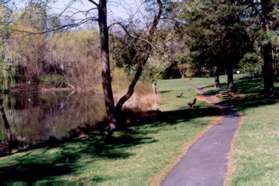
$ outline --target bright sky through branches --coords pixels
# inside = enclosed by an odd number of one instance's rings
[[[109,0],[108,3],[108,9],[109,15],[108,17],[111,21],[115,19],[125,19],[130,18],[143,17],[144,11],[144,9],[143,0]],[[51,4],[52,3],[49,4],[51,11],[52,11],[59,14],[65,10],[64,15],[70,14],[78,10],[83,11],[85,11],[89,9],[94,7],[94,5],[87,0],[77,0],[73,1],[65,0],[57,0],[55,3]],[[77,16],[82,16],[81,14],[77,14]]]

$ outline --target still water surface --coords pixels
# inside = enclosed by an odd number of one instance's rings
[[[80,126],[89,125],[93,125],[104,118],[105,114],[105,110],[102,97],[92,94],[75,94],[70,92],[41,94],[35,92],[31,93],[23,92],[24,93],[19,93],[7,95],[3,95],[3,102],[5,110],[11,129],[12,134],[30,144],[35,144],[53,138],[60,139],[68,136],[70,131]],[[0,144],[5,140],[5,127],[2,118],[0,118]]]

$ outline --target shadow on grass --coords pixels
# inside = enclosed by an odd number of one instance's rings
[[[205,96],[210,96],[215,95],[223,91],[226,91],[227,89],[227,84],[225,83],[221,83],[219,88],[215,88],[211,89],[204,93]],[[207,89],[207,88],[211,88],[214,86],[205,86],[200,88]]]
[[[220,111],[216,108],[211,107],[207,108],[201,108],[162,112],[158,112],[140,113],[140,115],[134,114],[137,119],[133,121],[128,129],[124,131],[117,131],[110,138],[97,131],[91,131],[86,139],[81,139],[77,138],[59,141],[53,139],[42,144],[33,147],[33,151],[28,151],[21,155],[15,155],[11,157],[6,157],[7,161],[1,160],[0,165],[0,179],[2,184],[8,184],[18,182],[23,182],[28,184],[32,184],[40,182],[53,183],[68,183],[63,181],[61,176],[78,174],[78,171],[82,170],[86,165],[85,157],[91,161],[97,161],[101,159],[108,159],[112,160],[128,158],[133,155],[129,149],[130,148],[140,145],[148,144],[157,142],[155,138],[150,137],[149,133],[154,133],[158,130],[164,130],[157,128],[166,125],[174,125],[178,123],[201,117],[219,115]],[[90,178],[95,182],[102,182],[111,178],[105,176],[104,177]],[[137,130],[141,127],[153,130]]]
[[[18,182],[23,182],[31,185],[35,183],[42,182],[57,184],[68,183],[62,180],[62,176],[78,174],[87,165],[88,161],[92,162],[104,159],[116,160],[130,158],[128,157],[135,155],[128,149],[141,145],[158,142],[148,134],[164,129],[156,128],[166,125],[175,125],[179,123],[188,121],[195,118],[199,118],[209,116],[216,116],[220,115],[220,110],[213,107],[203,107],[192,109],[182,109],[173,111],[159,112],[138,113],[128,112],[132,126],[125,131],[116,132],[112,137],[108,138],[100,132],[94,131],[88,134],[88,137],[84,139],[74,138],[60,141],[56,139],[53,139],[33,147],[33,151],[25,152],[25,155],[16,155],[11,157],[7,157],[7,161],[0,160],[0,181],[3,185]],[[221,104],[232,105],[243,111],[248,108],[276,103],[279,100],[265,97],[262,91],[262,82],[261,78],[242,78],[236,81],[236,85],[239,92],[247,95],[242,98],[227,98]],[[107,176],[90,177],[93,183],[102,182],[111,179]],[[217,94],[216,90],[212,90],[206,94]],[[147,128],[153,130],[137,130],[141,127]]]
[[[64,182],[59,179],[59,176],[70,174],[74,174],[82,167],[86,167],[86,162],[82,163],[84,157],[90,157],[90,160],[94,161],[102,159],[122,159],[127,158],[133,154],[127,152],[127,149],[141,144],[152,143],[157,140],[153,139],[131,130],[129,133],[117,133],[116,135],[109,138],[97,132],[91,134],[85,139],[72,139],[72,141],[61,144],[55,148],[46,146],[43,148],[36,149],[33,151],[26,152],[26,154],[14,157],[6,162],[2,161],[0,165],[0,176],[1,184],[8,184],[18,182],[23,182],[29,184],[34,183],[37,181],[45,181],[48,183],[53,183]],[[96,178],[92,178],[94,182],[100,182],[110,178],[104,177],[100,177]]]
[[[173,92],[173,90],[164,90],[159,92],[161,93],[159,94],[170,93],[168,92]],[[178,91],[177,90],[177,92],[178,92]],[[180,92],[181,92],[181,91],[180,90]]]
[[[149,125],[154,125],[158,126],[167,124],[169,125],[173,124],[177,124],[179,122],[185,122],[195,118],[199,118],[209,116],[217,116],[221,114],[219,109],[215,107],[206,107],[204,108],[189,109],[170,111],[160,112],[154,117],[145,119],[143,122]]]
[[[235,97],[225,96],[223,97],[224,99],[220,104],[231,106],[232,105],[239,109],[240,111],[244,111],[246,109],[267,105],[278,103],[278,95],[277,96],[269,97],[271,96],[266,96],[263,91],[263,85],[262,78],[260,77],[253,78],[251,77],[245,77],[238,79],[235,83],[237,90],[237,92],[241,94],[245,94],[245,96]],[[210,95],[219,93],[220,92],[224,90],[222,86],[221,88],[218,92],[218,90],[209,90],[206,94]],[[277,92],[277,95],[279,90],[278,88],[279,87],[275,88],[275,92]],[[278,79],[274,82],[277,83],[279,82]]]

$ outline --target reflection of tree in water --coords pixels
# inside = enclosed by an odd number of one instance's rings
[[[14,139],[13,133],[12,133],[10,124],[9,123],[8,119],[7,119],[5,110],[3,104],[3,100],[1,96],[0,99],[0,106],[1,118],[3,123],[5,135],[4,140],[5,142],[6,140],[10,150],[11,148],[11,143],[13,143]]]
[[[5,108],[5,115],[11,126],[9,131],[13,131],[14,135],[19,136],[28,143],[35,143],[55,137],[58,139],[68,135],[69,131],[83,125],[93,125],[104,118],[105,114],[103,103],[101,97],[95,95],[85,94],[70,94],[60,93],[40,95],[36,93],[19,93],[21,94],[5,95],[3,101],[3,112]],[[1,121],[0,122],[6,130],[5,122]],[[4,141],[3,134],[0,141]]]

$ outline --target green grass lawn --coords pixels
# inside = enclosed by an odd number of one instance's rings
[[[214,108],[207,108],[205,104],[198,103],[199,107],[193,110],[186,107],[187,102],[195,97],[196,94],[192,85],[207,84],[211,80],[204,78],[197,78],[188,83],[183,80],[176,80],[160,81],[159,85],[161,93],[161,110],[164,111],[158,118],[150,119],[130,128],[125,132],[116,132],[110,140],[98,133],[91,133],[87,139],[74,139],[70,142],[58,145],[48,146],[9,156],[0,158],[0,177],[1,185],[6,185],[49,184],[82,183],[89,185],[119,185],[123,186],[128,185],[148,185],[150,177],[157,173],[171,162],[180,150],[182,145],[187,142],[191,143],[197,134],[207,127],[215,113]],[[176,98],[176,91],[184,91],[184,98]]]
[[[198,108],[192,110],[187,107],[187,103],[192,101],[196,95],[194,87],[200,85],[208,85],[212,83],[212,78],[194,78],[190,80],[166,80],[157,82],[160,88],[161,100],[160,110],[164,112],[158,117],[144,121],[130,128],[124,132],[116,132],[110,140],[98,133],[91,133],[87,139],[74,139],[69,142],[58,145],[52,145],[0,158],[0,185],[55,184],[72,184],[83,183],[87,185],[148,185],[150,178],[156,174],[170,163],[176,156],[180,150],[182,145],[186,143],[191,143],[197,134],[207,127],[209,122],[217,111],[202,102],[197,103]],[[239,132],[236,136],[232,150],[230,172],[227,184],[232,185],[279,185],[279,116],[279,101],[267,98],[262,93],[262,82],[260,78],[247,78],[239,76],[236,82],[238,92],[247,95],[243,98],[229,98],[222,100],[226,104],[235,105],[243,114],[243,119]],[[218,93],[215,88],[207,88],[212,93]],[[175,97],[183,91],[183,98]],[[225,81],[225,77],[221,77],[221,83]],[[275,87],[279,87],[278,80]],[[224,90],[224,85],[220,90]]]
[[[196,95],[195,87],[200,86],[211,84],[212,84],[212,78],[195,78],[191,80],[190,79],[178,80],[166,80],[160,81],[159,80],[158,85],[160,88],[161,95],[160,104],[160,110],[163,111],[179,110],[183,110],[188,108],[188,103],[193,101]],[[182,97],[180,99],[175,97],[181,93],[183,93]],[[198,102],[197,105],[200,106],[205,106],[203,102]]]
[[[235,100],[228,100],[227,102],[234,105],[242,111],[244,115],[240,130],[236,137],[232,152],[230,172],[232,172],[228,179],[228,185],[263,186],[279,185],[279,105],[278,100],[269,99],[263,96],[261,91],[263,88],[261,79],[259,78],[254,79],[244,78],[237,81],[237,86],[240,92],[246,94],[245,99]],[[279,83],[277,80],[276,87],[279,88]]]

